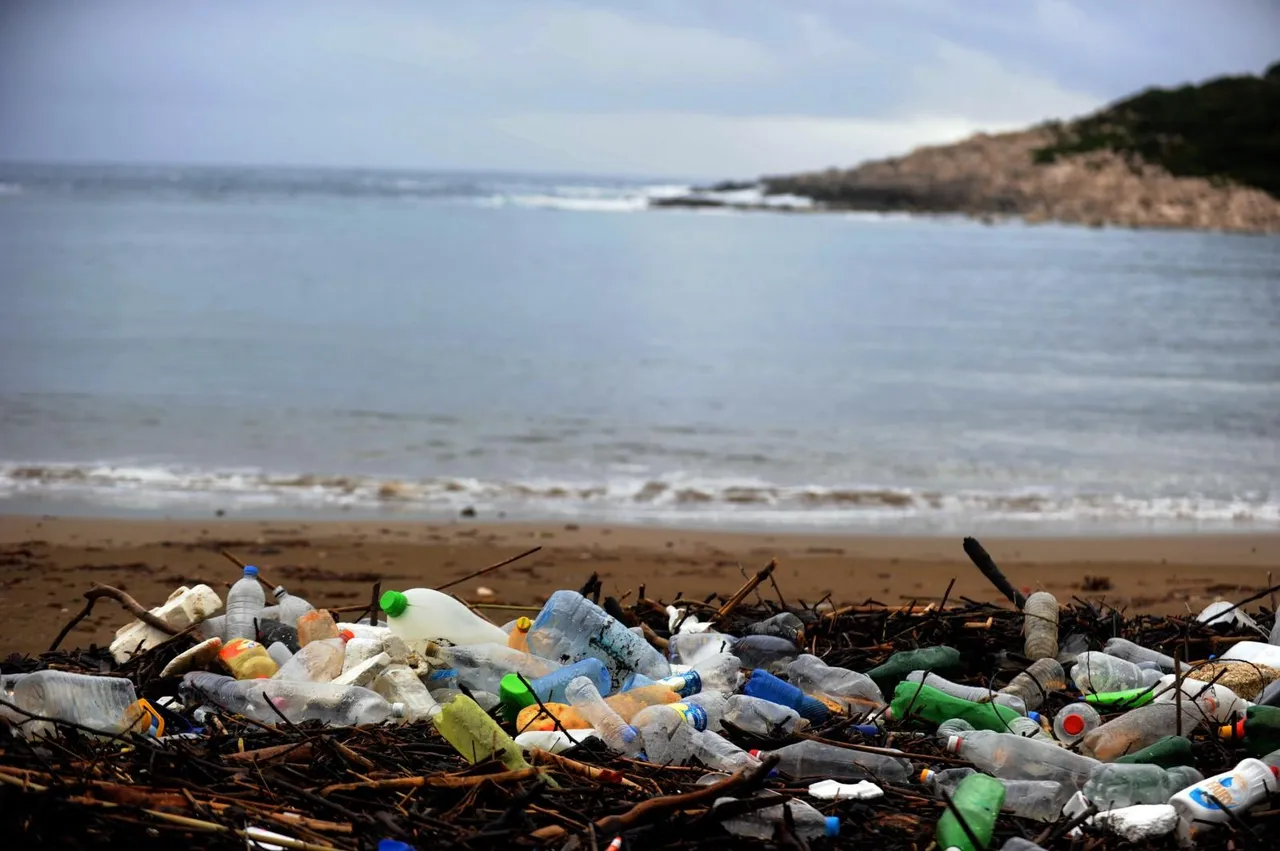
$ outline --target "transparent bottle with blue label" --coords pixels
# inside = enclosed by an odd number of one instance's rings
[[[609,672],[612,682],[622,682],[633,670],[655,679],[661,679],[670,675],[670,665],[660,652],[581,594],[568,590],[561,590],[552,594],[534,622],[528,636],[528,645],[531,653],[561,665],[567,665],[588,657],[600,660]]]

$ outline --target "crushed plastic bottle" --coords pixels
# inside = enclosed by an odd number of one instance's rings
[[[307,613],[314,610],[314,606],[305,599],[290,593],[282,585],[274,587],[273,592],[278,610],[278,621],[282,624],[296,628],[297,620]]]
[[[565,689],[568,702],[588,723],[611,749],[635,758],[640,754],[643,746],[636,728],[627,723],[603,698],[590,678],[581,676],[572,680]]]
[[[790,612],[783,612],[764,620],[748,625],[745,630],[746,634],[761,635],[768,635],[785,639],[797,646],[803,646],[805,633],[804,623],[799,617]]]
[[[20,676],[6,677],[9,702],[25,712],[59,721],[74,723],[106,735],[115,735],[130,730],[146,731],[148,723],[133,709],[138,699],[132,682],[126,678],[94,676],[62,671],[43,670]],[[6,709],[6,714],[20,734],[29,737],[52,735],[55,725]]]
[[[1087,651],[1079,656],[1071,672],[1076,688],[1083,693],[1092,692],[1105,693],[1153,687],[1163,675],[1158,671],[1141,668],[1135,663],[1096,651]]]
[[[823,837],[839,836],[840,820],[837,816],[827,817],[810,805],[795,799],[783,802],[778,795],[780,802],[777,806],[771,806],[723,819],[720,824],[732,834],[739,837],[769,840],[774,837],[778,824],[786,823],[786,809],[790,810],[794,833],[799,839],[807,841]],[[740,799],[725,797],[716,800],[713,807],[717,808],[735,803]]]
[[[430,642],[458,645],[474,645],[492,643],[507,646],[508,637],[501,628],[479,617],[465,605],[446,593],[427,588],[414,588],[404,591],[385,591],[379,601],[380,608],[388,617],[388,628],[415,650]]]
[[[684,697],[704,691],[715,691],[725,693],[733,693],[737,688],[741,666],[738,658],[730,653],[719,653],[703,659],[692,665],[688,671],[659,680],[661,684],[665,685]]]
[[[1024,655],[1033,661],[1044,659],[1056,659],[1058,652],[1058,628],[1059,608],[1058,601],[1051,593],[1040,591],[1032,594],[1027,598],[1023,607],[1024,621]]]
[[[1102,652],[1108,655],[1135,663],[1149,662],[1155,664],[1166,672],[1174,672],[1176,663],[1173,657],[1144,647],[1126,639],[1118,637],[1113,637],[1104,644]]]
[[[939,848],[963,851],[984,851],[991,842],[997,817],[1006,797],[1006,789],[999,779],[982,774],[976,773],[965,778],[959,783],[951,797],[951,806],[946,809],[938,820],[936,830],[936,841]]]
[[[811,724],[816,726],[826,722],[830,716],[830,710],[826,704],[806,694],[798,688],[761,669],[755,669],[750,675],[743,689],[744,694],[761,699],[770,701],[794,710]]]
[[[1051,780],[998,780],[1005,788],[1006,792],[1001,810],[1017,817],[1043,821],[1055,821],[1060,816],[1062,807],[1075,791],[1072,786]],[[941,771],[923,770],[919,778],[939,796],[943,793],[954,795],[955,790],[964,779],[976,773],[973,768],[957,768]]]
[[[243,570],[243,575],[229,590],[226,603],[225,639],[229,641],[238,638],[252,640],[256,638],[255,620],[265,605],[265,593],[258,579],[258,569],[252,565],[246,565]]]
[[[410,723],[429,719],[439,711],[439,706],[417,674],[405,664],[392,664],[383,670],[374,680],[372,688],[390,703],[400,703],[404,705],[404,720]]]
[[[914,775],[911,763],[904,753],[902,757],[847,749],[811,740],[804,740],[779,749],[768,751],[750,751],[751,755],[758,759],[775,755],[780,758],[776,768],[794,779],[814,777],[842,780],[856,780],[870,777],[890,783],[905,782]]]
[[[827,704],[842,714],[864,714],[876,711],[885,705],[883,694],[873,680],[866,675],[846,668],[829,666],[822,659],[810,654],[802,654],[791,661],[787,668],[788,679],[792,684]]]
[[[1038,710],[1052,692],[1060,691],[1066,688],[1066,676],[1060,663],[1054,658],[1043,658],[1033,663],[1013,678],[1008,685],[1000,689],[1000,693],[1020,698],[1027,711]]]
[[[632,719],[632,725],[638,734],[646,759],[658,765],[683,765],[694,755],[693,732],[707,730],[707,717],[700,708],[681,703],[650,706],[639,711]]]
[[[530,681],[553,673],[561,669],[557,663],[509,648],[504,644],[489,643],[448,647],[428,644],[424,652],[428,656],[439,660],[455,672],[458,681],[470,689],[499,693],[501,680],[507,673],[519,673]]]
[[[1148,764],[1103,764],[1095,770],[1082,790],[1084,796],[1102,811],[1140,804],[1163,804],[1179,791],[1203,780],[1203,775],[1193,767],[1179,766],[1168,769]]]
[[[1259,760],[1251,758],[1242,761],[1229,771],[1208,778],[1178,792],[1168,800],[1179,815],[1181,836],[1193,842],[1197,834],[1211,828],[1214,824],[1228,821],[1232,816],[1246,811],[1280,790],[1280,769],[1267,765]]]
[[[552,594],[535,620],[528,636],[529,649],[537,655],[564,665],[589,657],[598,658],[609,671],[612,681],[621,683],[632,670],[658,680],[670,676],[671,670],[668,661],[642,638],[638,637],[598,606],[577,592],[562,589]]]
[[[1186,702],[1179,706],[1173,703],[1154,703],[1132,710],[1101,725],[1083,737],[1079,744],[1080,753],[1108,762],[1152,744],[1165,736],[1180,733],[1189,735],[1199,724],[1209,720],[1199,706],[1192,702]]]
[[[1053,724],[1055,737],[1061,742],[1068,745],[1073,745],[1102,723],[1100,714],[1091,706],[1086,703],[1081,702],[1067,705],[1055,715]]]
[[[691,739],[693,756],[705,766],[714,770],[732,772],[758,764],[758,760],[747,752],[717,733],[707,730],[692,730]]]
[[[192,672],[183,676],[182,691],[204,700],[223,710],[265,723],[278,723],[282,715],[291,722],[320,721],[331,725],[346,726],[383,723],[403,711],[401,707],[394,707],[374,691],[356,686],[341,686],[330,683],[293,681],[279,679],[238,681],[231,677],[203,672]]]
[[[976,731],[952,737],[947,744],[948,751],[968,760],[980,769],[1002,779],[1047,779],[1082,787],[1099,763],[1096,759],[1069,751],[1053,743],[989,731]]]
[[[339,676],[342,672],[345,655],[346,638],[340,636],[335,638],[312,641],[306,644],[283,666],[274,675],[275,679],[291,681],[303,681],[321,683],[330,682]]]
[[[808,722],[799,715],[794,709],[769,701],[743,694],[735,694],[727,697],[727,704],[723,722],[745,732],[764,737],[774,737],[799,732],[808,727]]]
[[[921,683],[957,698],[975,703],[992,702],[1006,707],[1020,714],[1026,715],[1027,709],[1021,697],[984,687],[958,684],[930,672],[914,671],[907,675],[905,682]]]
[[[884,663],[866,672],[867,676],[875,682],[883,693],[891,691],[913,671],[935,672],[944,675],[961,667],[961,658],[958,650],[945,646],[936,646],[895,653]]]
[[[565,729],[584,729],[592,726],[579,712],[569,705],[556,703],[544,703],[545,711],[535,704],[521,710],[516,721],[516,728],[518,732],[556,729],[556,721]],[[605,699],[606,703],[626,721],[632,722],[637,713],[648,706],[680,702],[680,697],[670,689],[661,685],[653,685],[615,694]],[[554,716],[554,720],[546,715],[547,711]]]
[[[458,695],[443,705],[431,717],[432,722],[440,733],[458,752],[464,759],[474,764],[496,756],[510,771],[529,768],[521,750],[506,732],[473,700],[463,695]]]
[[[801,652],[790,640],[773,635],[745,635],[735,640],[731,650],[740,660],[744,668],[752,669],[759,668],[770,670],[781,670]]]

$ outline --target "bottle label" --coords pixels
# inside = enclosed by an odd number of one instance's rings
[[[1229,775],[1221,778],[1213,778],[1193,788],[1188,794],[1195,803],[1208,810],[1233,809],[1249,800],[1249,784],[1246,778],[1238,775]]]
[[[695,671],[689,671],[683,674],[676,675],[660,680],[661,684],[666,686],[674,691],[683,698],[702,691],[702,681],[699,673]]]
[[[669,704],[674,709],[681,713],[685,721],[699,731],[706,731],[708,723],[708,717],[705,710],[702,706],[681,703]]]

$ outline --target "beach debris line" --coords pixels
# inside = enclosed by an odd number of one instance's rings
[[[210,576],[151,610],[112,586],[96,585],[48,653],[0,660],[0,830],[24,844],[71,848],[180,842],[190,847],[323,849],[392,848],[687,848],[709,841],[786,848],[1066,849],[1087,835],[1090,850],[1139,841],[1144,848],[1263,848],[1280,809],[1280,635],[1273,611],[1224,601],[1204,617],[1129,617],[1103,604],[1016,591],[980,543],[966,538],[963,547],[1008,602],[951,601],[891,607],[870,600],[836,607],[784,600],[771,562],[736,589],[701,602],[608,596],[599,575],[500,626],[446,590],[375,588],[368,606],[326,608],[267,581],[271,569],[235,562],[236,576]],[[57,650],[96,601],[115,598],[133,617],[109,648]],[[225,606],[212,589],[231,583]]]

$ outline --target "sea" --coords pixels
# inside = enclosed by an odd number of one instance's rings
[[[285,169],[0,165],[0,512],[116,516],[446,519],[472,508],[477,518],[867,533],[1123,534],[1280,529],[1280,239],[1239,235],[980,223],[960,218],[723,209],[651,209],[650,202],[689,190],[671,182],[585,176]],[[725,196],[734,203],[777,203],[748,188]]]

